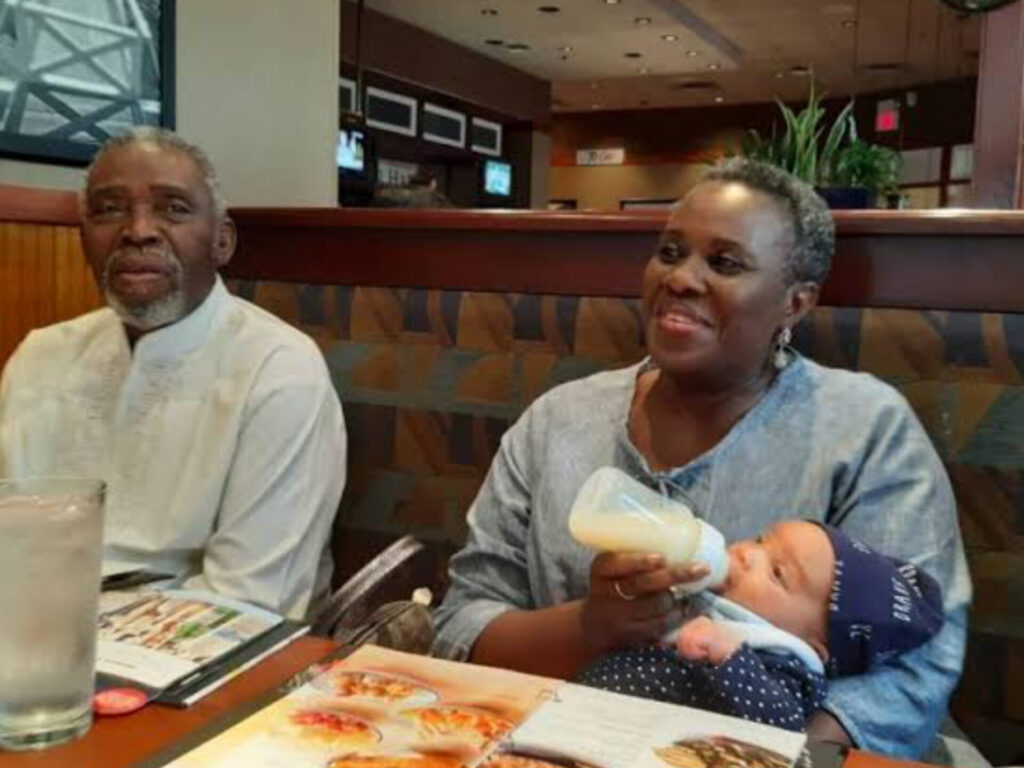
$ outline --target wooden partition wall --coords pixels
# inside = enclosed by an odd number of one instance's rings
[[[4,187],[0,186],[0,368],[28,331],[76,316],[99,306],[100,297],[81,251],[77,221],[77,203],[75,194]]]

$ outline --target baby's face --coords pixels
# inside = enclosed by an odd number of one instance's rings
[[[804,521],[788,521],[775,524],[757,539],[739,541],[729,547],[729,572],[725,583],[716,591],[810,644],[823,659],[827,658],[827,615],[834,568],[834,556],[828,536],[819,526]]]

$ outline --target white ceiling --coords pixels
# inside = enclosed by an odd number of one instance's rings
[[[367,0],[367,6],[552,82],[554,110],[625,109],[766,101],[774,97],[798,98],[806,93],[807,78],[785,73],[795,66],[812,65],[817,80],[832,96],[920,84],[976,74],[981,20],[959,17],[936,0],[625,0],[612,4],[602,0]],[[679,89],[680,84],[707,80],[713,86],[701,90]],[[871,64],[899,64],[896,71],[874,71]],[[558,13],[543,13],[537,9],[544,4],[560,8]],[[530,48],[517,53],[507,46],[518,42]],[[650,24],[637,24],[636,18],[650,19]],[[486,40],[501,40],[501,45],[488,44]]]

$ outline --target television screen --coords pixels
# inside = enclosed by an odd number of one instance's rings
[[[357,173],[364,173],[366,164],[365,151],[365,134],[361,129],[340,129],[336,157],[338,168],[344,170]]]
[[[509,163],[491,160],[486,160],[484,170],[484,189],[487,194],[497,196],[507,196],[511,195],[512,169]]]

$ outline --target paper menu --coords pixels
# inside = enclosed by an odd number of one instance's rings
[[[564,768],[785,768],[795,761],[805,742],[803,735],[692,709],[603,692],[546,678],[405,654],[367,646],[342,661],[333,663],[312,681],[169,764],[165,768],[413,768]]]
[[[542,704],[509,738],[503,748],[510,752],[577,762],[595,768],[648,768],[713,767],[715,750],[732,752],[735,759],[741,751],[749,757],[744,763],[752,767],[779,768],[795,763],[804,746],[807,736],[700,710],[625,696],[567,683],[562,685],[551,699]]]
[[[342,661],[329,665],[314,680],[169,764],[167,768],[330,768],[453,768],[476,765],[561,684],[556,680],[432,659],[366,646]]]

